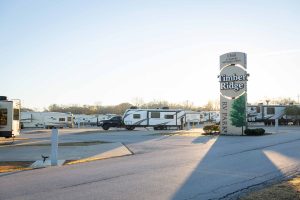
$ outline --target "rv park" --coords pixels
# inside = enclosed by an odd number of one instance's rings
[[[300,166],[298,150],[300,139],[300,129],[296,119],[286,116],[283,108],[288,106],[261,105],[247,107],[248,121],[251,128],[265,128],[266,134],[262,136],[223,136],[218,133],[206,134],[202,127],[207,125],[220,123],[220,116],[218,112],[196,112],[181,110],[173,110],[165,107],[161,109],[147,109],[129,108],[121,118],[129,120],[128,116],[132,116],[131,121],[139,117],[138,122],[132,122],[136,127],[132,130],[125,126],[121,127],[110,127],[107,131],[101,127],[101,123],[117,117],[113,114],[105,115],[78,115],[70,113],[40,112],[20,112],[20,135],[1,139],[0,154],[1,173],[0,194],[2,199],[61,199],[86,198],[87,193],[89,199],[228,199],[246,198],[254,192],[289,179],[298,175]],[[56,129],[58,133],[58,143],[56,155],[57,159],[54,165],[52,160],[53,152],[53,133]],[[142,121],[148,120],[142,116],[151,116],[151,112],[160,113],[159,121],[152,122],[148,119],[149,123],[139,127]],[[172,121],[172,117],[177,115],[178,122]],[[275,122],[278,118],[282,120],[276,127]],[[11,108],[11,117],[17,112]],[[171,121],[167,127],[165,119]],[[292,188],[291,193],[296,193]]]
[[[126,105],[120,113],[109,113],[57,112],[53,110],[40,112],[22,108],[22,101],[18,99],[10,99],[5,96],[0,96],[0,178],[0,199],[147,199],[299,199],[300,159],[299,148],[300,144],[300,106],[294,101],[287,100],[286,104],[270,104],[269,100],[254,105],[247,102],[247,84],[249,75],[246,71],[247,55],[241,52],[230,52],[220,56],[220,95],[219,110],[198,110],[170,107],[166,105],[154,107]]]
[[[249,75],[247,71],[247,54],[240,52],[230,52],[220,56],[220,99],[218,110],[203,110],[187,109],[183,107],[175,108],[164,105],[150,108],[144,105],[140,107],[124,103],[122,113],[111,113],[57,112],[53,110],[40,112],[22,108],[22,99],[10,99],[6,96],[0,96],[0,178],[0,199],[147,199],[295,199],[299,199],[300,151],[300,106],[298,102],[288,100],[286,104],[270,104],[269,100],[256,104],[247,103],[247,84]]]
[[[55,1],[45,0],[0,0],[0,200],[189,200],[300,200],[300,25],[300,1],[292,0],[279,1],[235,0],[211,1],[155,0],[148,1],[66,0]]]

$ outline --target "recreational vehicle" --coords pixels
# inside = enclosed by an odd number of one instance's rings
[[[247,107],[247,116],[248,122],[262,122],[266,125],[270,125],[275,124],[275,120],[278,119],[280,124],[284,125],[293,124],[294,121],[297,124],[299,124],[299,119],[296,119],[291,116],[289,116],[285,115],[285,109],[289,106],[285,105],[266,105],[261,104],[257,105],[251,105]]]
[[[203,122],[214,122],[219,123],[220,121],[220,112],[218,111],[201,111],[200,114],[200,121]]]
[[[80,124],[80,126],[97,126],[97,123],[102,120],[106,120],[111,118],[112,117],[117,115],[113,114],[105,114],[107,115],[99,114],[94,115],[78,114],[74,114],[74,124],[76,125]]]
[[[7,97],[4,96],[0,96],[0,137],[7,137],[5,138],[13,137],[19,135],[20,131],[20,109],[21,105],[20,100],[7,100]]]
[[[21,112],[21,127],[24,128],[63,128],[67,127],[72,128],[74,123],[73,122],[73,114],[69,113],[51,112]]]
[[[186,115],[186,122],[189,128],[190,127],[194,127],[199,125],[200,123],[201,118],[201,114],[200,112],[190,111],[185,111]]]
[[[154,129],[166,129],[172,127],[179,128],[177,129],[182,129],[186,122],[186,116],[185,111],[181,110],[163,109],[127,109],[123,116],[123,122],[127,129],[133,129],[136,127],[154,127]]]

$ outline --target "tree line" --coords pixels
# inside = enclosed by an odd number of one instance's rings
[[[196,106],[192,103],[188,101],[181,103],[171,103],[167,101],[155,101],[157,100],[146,103],[139,101],[135,101],[132,103],[121,103],[117,105],[110,105],[106,106],[102,105],[64,105],[52,104],[47,108],[44,109],[44,111],[53,112],[70,112],[74,114],[116,114],[122,115],[128,109],[132,107],[145,108],[153,109],[167,107],[170,109],[181,109],[195,111],[206,111],[219,110],[219,102],[215,101],[209,101],[206,105],[202,106]],[[24,108],[23,107],[22,111],[33,111],[32,109]]]
[[[139,108],[146,108],[153,109],[157,108],[168,107],[171,109],[181,109],[195,111],[219,111],[219,100],[209,100],[205,105],[201,106],[195,106],[192,102],[188,101],[183,102],[179,103],[171,103],[167,101],[156,100],[148,102],[144,102],[141,98],[134,98],[131,103],[125,102],[126,103],[121,103],[117,105],[106,105],[108,106],[98,104],[96,105],[76,105],[78,104],[70,105],[66,105],[52,104],[43,110],[45,111],[54,112],[70,112],[74,114],[124,114],[125,110],[131,108],[129,107],[135,106]],[[296,103],[295,101],[289,98],[279,98],[275,99],[268,99],[263,102],[270,105],[274,104],[289,105],[292,103]],[[26,108],[22,107],[21,111],[35,111],[35,109],[30,108]],[[260,102],[256,102],[257,105]]]

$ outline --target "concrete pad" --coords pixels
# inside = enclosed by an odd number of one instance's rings
[[[114,143],[106,143],[94,145],[80,146],[59,146],[58,151],[58,160],[68,160],[93,159],[100,159],[116,157],[128,155],[132,154],[122,143],[118,142]],[[19,145],[21,146],[8,146],[4,148],[0,148],[0,161],[34,161],[42,159],[41,155],[47,156],[51,156],[51,146],[25,146]]]
[[[34,168],[36,169],[37,168],[43,168],[51,166],[51,160],[46,160],[44,163],[43,160],[38,160],[36,161],[29,167]],[[65,162],[65,160],[58,160],[57,162],[57,166],[62,166]]]
[[[81,158],[73,159],[75,160],[68,163],[69,164],[74,164],[76,163],[87,162],[95,160],[105,159],[110,158],[123,156],[132,155],[132,153],[121,143],[112,143],[111,142],[110,147],[114,147],[107,151],[102,151],[102,152],[92,156],[86,157],[82,156]]]

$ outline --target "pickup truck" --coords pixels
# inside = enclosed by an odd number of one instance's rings
[[[133,126],[125,126],[124,122],[123,124],[122,116],[115,116],[111,118],[106,120],[100,120],[102,121],[98,122],[98,126],[100,126],[105,130],[107,130],[112,127],[121,128],[126,128],[128,130],[134,130],[135,127]]]

